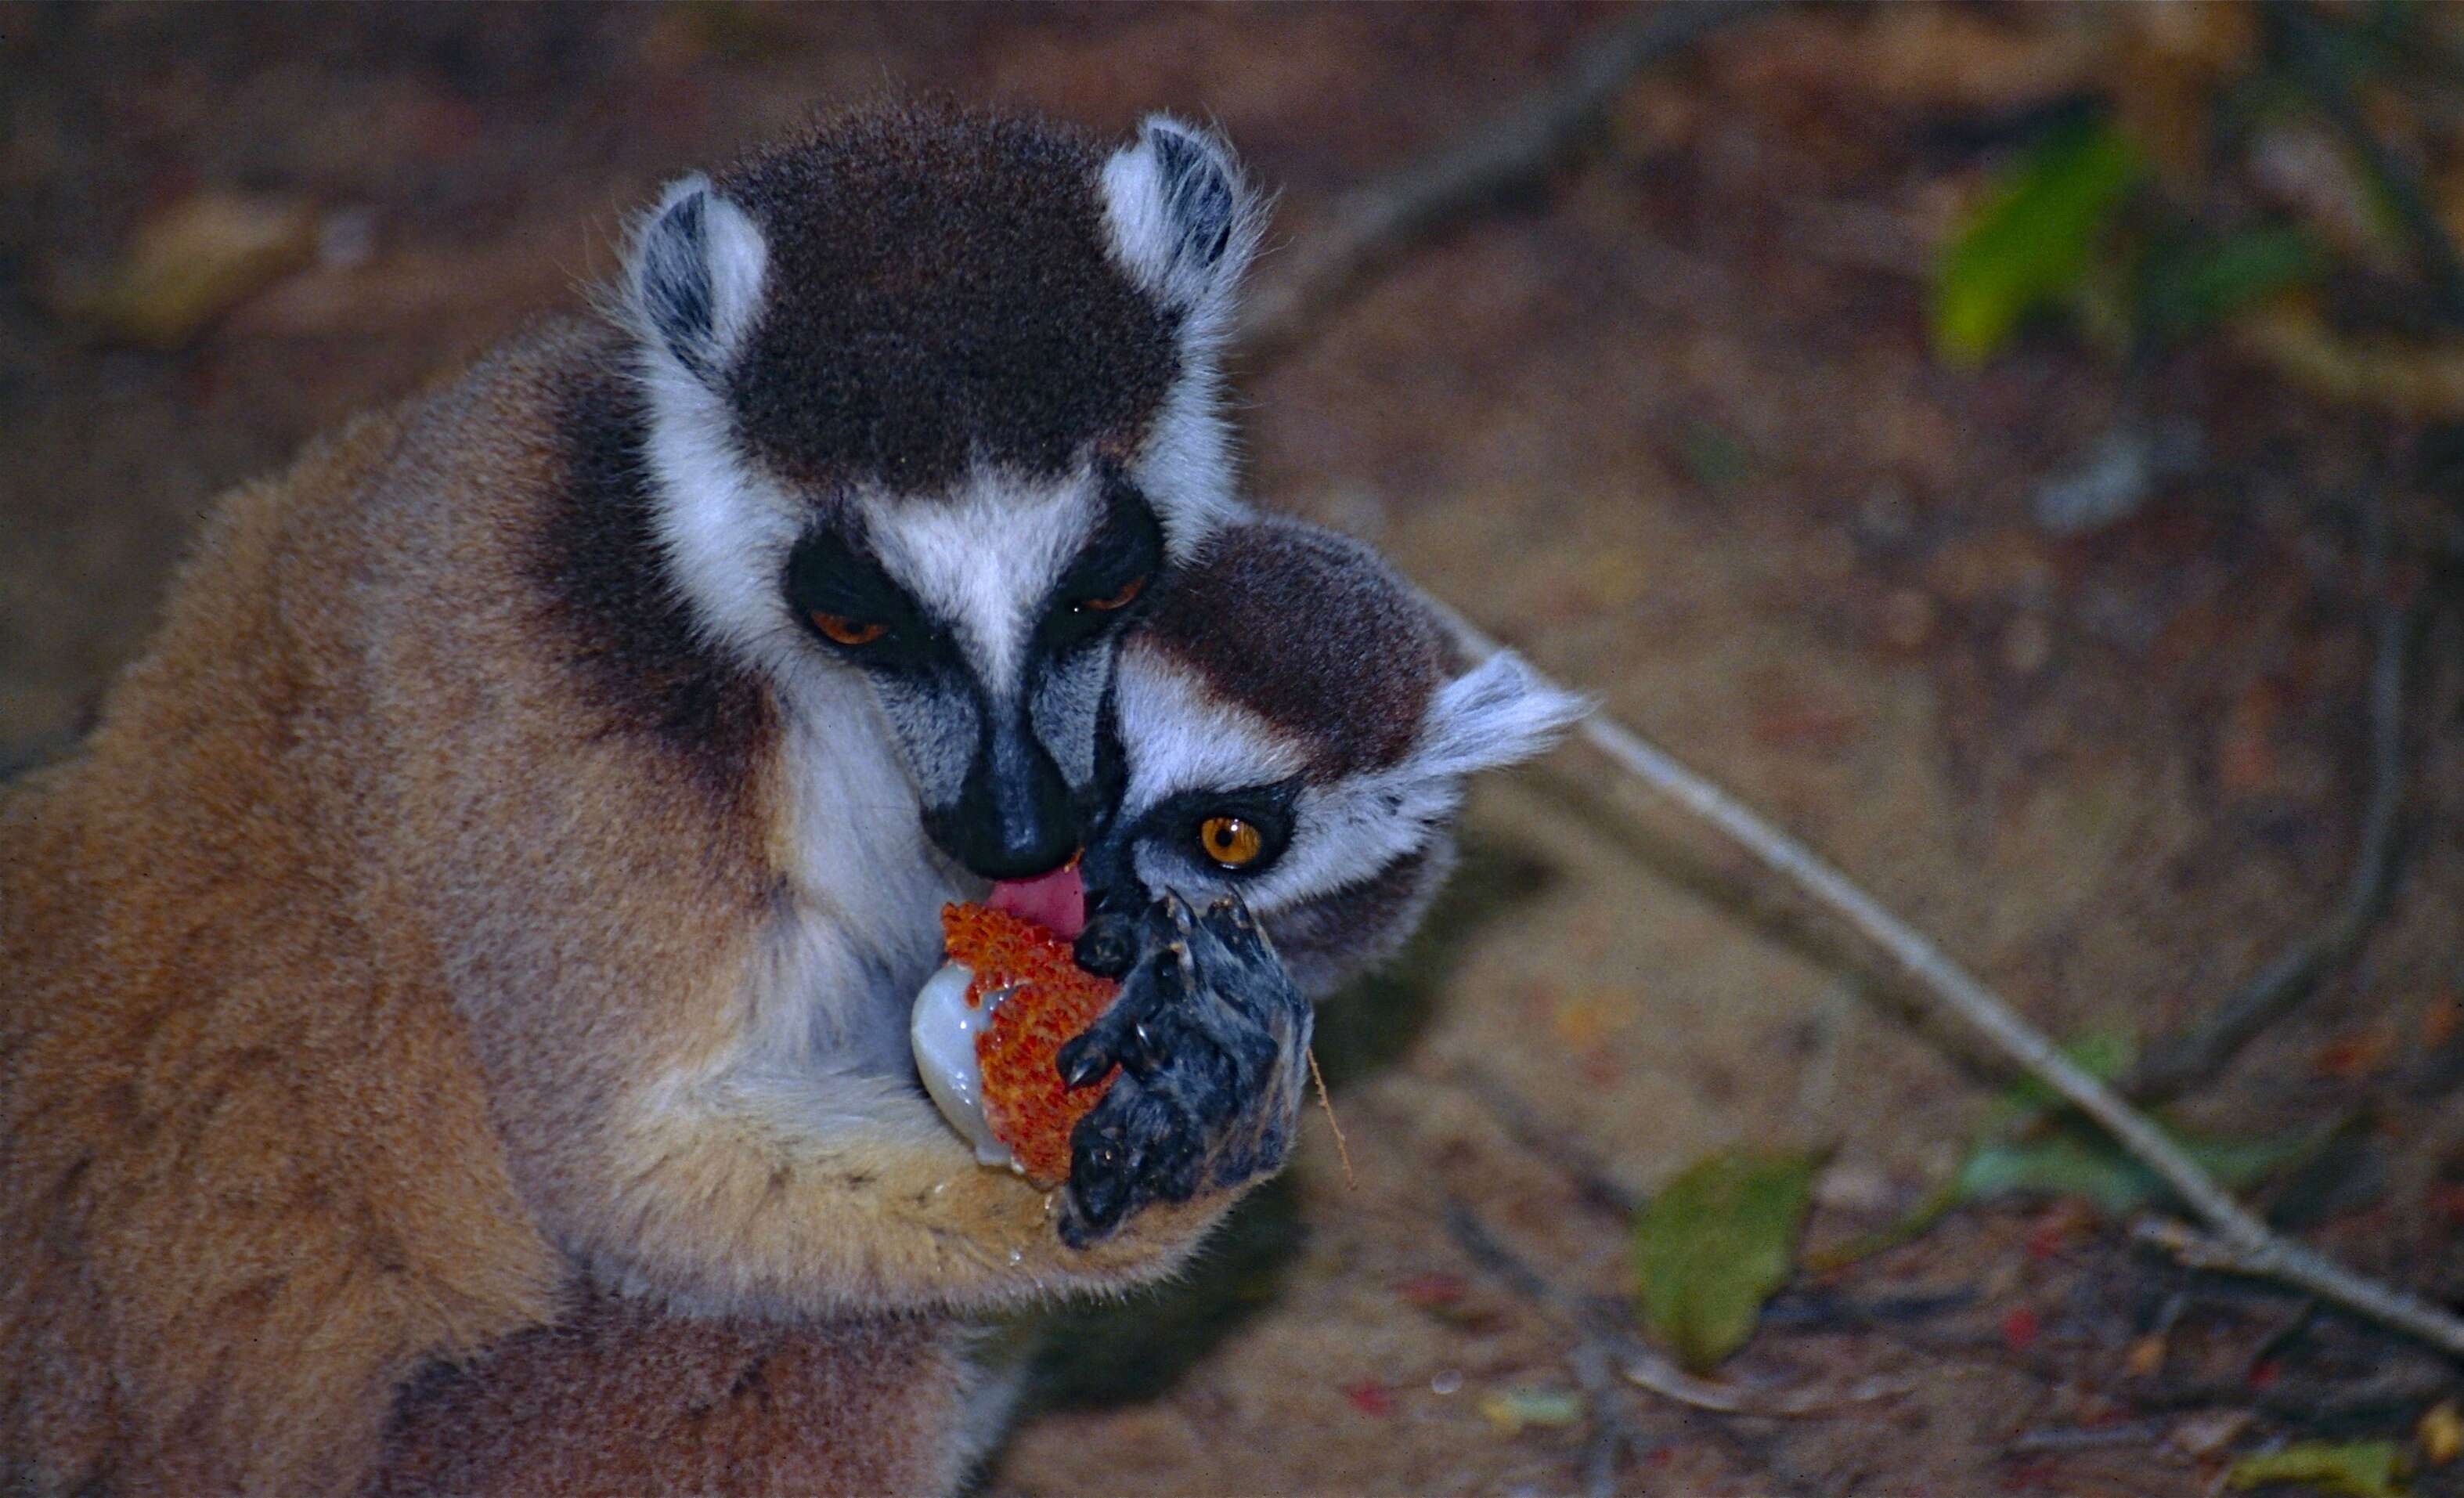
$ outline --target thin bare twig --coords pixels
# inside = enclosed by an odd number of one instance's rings
[[[1774,0],[1670,0],[1636,10],[1576,54],[1564,72],[1521,100],[1503,117],[1478,125],[1400,171],[1372,181],[1346,193],[1330,210],[1327,223],[1287,260],[1284,273],[1251,296],[1236,335],[1236,347],[1248,369],[1261,370],[1290,351],[1370,272],[1419,239],[1540,177],[1571,154],[1625,84],[1643,67],[1676,55],[1717,26],[1772,4]]]
[[[2365,588],[2377,599],[2369,714],[2369,782],[2358,849],[2347,887],[2337,908],[2318,929],[2302,936],[2192,1027],[2153,1046],[2123,1087],[2124,1094],[2144,1107],[2168,1100],[2214,1076],[2259,1032],[2299,1006],[2324,976],[2353,956],[2387,904],[2399,860],[2398,815],[2403,802],[2404,767],[2402,747],[2407,646],[2412,624],[2410,610],[2387,595],[2387,525],[2384,503],[2371,506]]]
[[[1486,1068],[1467,1063],[1456,1071],[1456,1080],[1485,1104],[1517,1142],[1552,1164],[1572,1181],[1585,1200],[1622,1221],[1630,1221],[1646,1203],[1644,1196],[1612,1178],[1603,1162],[1579,1143],[1542,1124],[1523,1098]]]
[[[2282,1377],[2255,1388],[2246,1377],[2165,1384],[2132,1390],[2129,1402],[2145,1412],[2171,1412],[2215,1408],[2251,1410],[2277,1421],[2311,1426],[2421,1407],[2432,1399],[2454,1393],[2453,1367],[2426,1358],[2361,1379],[2349,1377]]]
[[[1926,938],[1796,840],[1773,827],[1722,788],[1602,713],[1594,713],[1579,727],[1582,737],[1622,768],[1715,827],[1855,927],[1917,980],[1916,993],[1933,1007],[1966,1023],[2004,1055],[2091,1119],[2167,1185],[2213,1232],[2196,1236],[2211,1267],[2275,1279],[2464,1358],[2464,1319],[2410,1292],[2358,1274],[2315,1250],[2278,1235],[2240,1204],[2145,1115],[2059,1050],[2048,1038]],[[1430,600],[1471,655],[1483,659],[1501,649],[1494,639],[1437,599]]]
[[[2025,1431],[2008,1441],[2002,1449],[2005,1456],[2054,1454],[2127,1445],[2160,1445],[2170,1432],[2170,1423],[2158,1421],[2141,1421],[2122,1424],[2045,1427]]]
[[[1348,1149],[1348,1143],[1332,1108],[1330,1095],[1312,1046],[1308,1052],[1309,1069],[1338,1153],[1347,1188],[1356,1185],[1353,1164]]]
[[[1607,1348],[1595,1338],[1580,1338],[1569,1358],[1579,1386],[1585,1393],[1592,1426],[1583,1460],[1584,1488],[1589,1498],[1612,1498],[1617,1490],[1617,1471],[1625,1453],[1639,1450],[1639,1442],[1619,1410],[1619,1394]]]

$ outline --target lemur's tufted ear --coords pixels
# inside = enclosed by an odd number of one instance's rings
[[[633,253],[630,282],[635,317],[641,331],[696,378],[708,383],[716,380],[740,346],[759,310],[768,250],[759,230],[749,215],[716,192],[705,177],[695,173],[671,185],[639,234]]]
[[[1113,154],[1103,170],[1102,195],[1115,253],[1140,284],[1188,319],[1185,325],[1201,338],[1220,331],[1228,319],[1231,297],[1257,241],[1259,206],[1227,147],[1211,134],[1158,113],[1144,120],[1137,142]]]
[[[1510,650],[1503,650],[1445,686],[1429,704],[1411,761],[1414,769],[1427,774],[1459,776],[1525,760],[1547,749],[1566,728],[1594,709],[1592,700],[1554,687]]]

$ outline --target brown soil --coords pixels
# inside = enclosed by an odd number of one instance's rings
[[[1816,845],[2057,1033],[2179,1024],[2334,902],[2357,830],[2366,657],[2353,495],[2384,470],[2385,424],[2320,408],[2208,348],[2162,363],[2141,402],[2201,431],[2205,459],[2127,522],[2081,540],[2049,539],[2029,520],[2030,492],[2090,447],[2125,398],[2110,363],[2050,333],[1973,373],[1946,370],[1925,349],[1923,275],[1945,215],[2034,99],[1981,103],[1911,78],[1903,19],[1822,11],[1731,30],[1620,102],[1605,147],[1534,195],[1423,248],[1243,394],[1259,495],[1381,543],[1420,580]],[[624,213],[670,171],[719,158],[821,101],[912,86],[1029,103],[1114,130],[1153,106],[1216,119],[1285,199],[1278,235],[1302,236],[1336,189],[1478,121],[1545,76],[1610,11],[1540,4],[1505,9],[0,9],[0,744],[64,733],[143,639],[183,537],[221,486],[269,469],[354,408],[409,390],[606,272]],[[988,1480],[993,1492],[1568,1491],[1580,1484],[1582,1427],[1502,1429],[1483,1406],[1504,1389],[1572,1387],[1567,1332],[1467,1262],[1444,1225],[1455,1201],[1568,1289],[1609,1294],[1628,1284],[1624,1227],[1561,1164],[1575,1150],[1638,1195],[1709,1150],[1747,1140],[1832,1147],[1812,1239],[1833,1244],[1891,1220],[1946,1173],[1994,1087],[1955,1040],[1909,1024],[1889,981],[1780,890],[1573,749],[1477,797],[1462,885],[1404,966],[1327,1011],[1324,1050],[1357,1176],[1347,1183],[1324,1127],[1184,1288],[1065,1322],[1028,1419]],[[2257,1411],[2233,1440],[2320,1427],[2321,1390],[2414,1368],[2413,1354],[2327,1316],[2270,1350],[2291,1298],[2189,1277],[2128,1248],[2123,1227],[2061,1204],[1965,1210],[1918,1242],[1787,1293],[1731,1374],[1815,1389],[1884,1375],[1897,1394],[1793,1421],[1706,1415],[1637,1394],[1628,1489],[1672,1492],[2200,1492],[2214,1481],[2219,1410]],[[2464,744],[2452,730],[2459,677],[2443,663],[2416,690],[2408,853],[2395,904],[2361,956],[2189,1110],[2211,1126],[2279,1131],[2356,1117],[2329,1190],[2288,1202],[2312,1236],[2364,1267],[2455,1297],[2464,1263],[2437,1123],[2457,1068],[2439,1027],[2457,997]],[[203,187],[269,190],[373,224],[374,251],[288,277],[172,355],[91,347],[49,310],[161,207]],[[2177,1314],[2165,1367],[2132,1372],[2132,1343]],[[2401,1435],[2418,1400],[2328,1425]],[[2080,11],[2011,24],[2054,35]],[[2447,625],[2420,654],[2457,658]]]

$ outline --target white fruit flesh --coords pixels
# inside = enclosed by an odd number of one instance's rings
[[[968,1005],[965,993],[974,976],[966,966],[953,961],[940,968],[919,991],[912,1010],[911,1046],[924,1087],[942,1114],[975,1148],[978,1159],[985,1165],[1020,1168],[1011,1150],[993,1135],[985,1120],[976,1041],[1009,990],[988,993],[980,1008]]]

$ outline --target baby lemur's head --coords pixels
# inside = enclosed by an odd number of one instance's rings
[[[1413,928],[1454,859],[1453,827],[1468,774],[1531,757],[1586,709],[1584,700],[1551,687],[1508,651],[1459,674],[1441,621],[1371,548],[1337,534],[1291,519],[1253,518],[1219,530],[1125,647],[1118,672],[1116,723],[1125,776],[1117,817],[1088,856],[1088,888],[1100,912],[1173,890],[1196,901],[1236,892],[1262,919],[1299,987],[1316,997],[1398,943]]]

